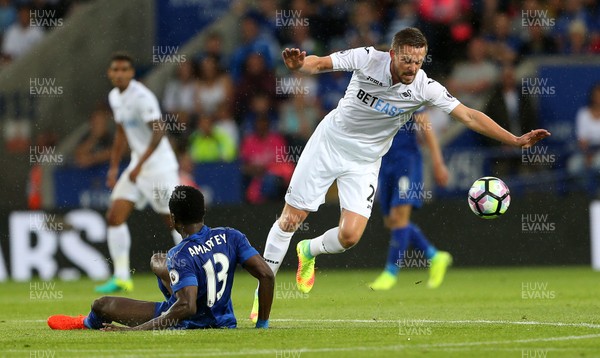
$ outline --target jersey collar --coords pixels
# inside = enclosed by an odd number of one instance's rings
[[[190,241],[201,240],[205,238],[210,230],[210,228],[206,225],[204,225],[199,231],[193,234],[182,240],[183,241],[189,240]]]
[[[122,92],[119,91],[119,94],[122,96],[126,96],[131,90],[135,85],[136,81],[137,82],[135,79],[131,79],[126,89]]]

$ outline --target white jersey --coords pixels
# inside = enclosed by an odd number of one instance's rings
[[[373,162],[383,156],[389,149],[392,140],[399,128],[411,118],[412,113],[425,104],[437,107],[448,114],[461,103],[447,92],[444,86],[429,78],[423,70],[419,70],[411,84],[407,85],[400,83],[393,85],[391,71],[391,59],[389,53],[376,50],[372,47],[364,47],[337,52],[330,55],[334,71],[354,71],[353,75],[343,98],[339,101],[338,106],[327,115],[321,124],[326,127],[329,139],[337,144],[338,148],[355,159]]]
[[[113,112],[116,123],[122,125],[131,151],[131,161],[128,168],[132,168],[137,164],[139,159],[145,152],[150,144],[152,136],[152,129],[147,123],[161,119],[161,113],[158,101],[154,94],[146,87],[138,81],[131,80],[125,91],[121,92],[118,88],[114,88],[109,94],[109,103]],[[149,158],[143,163],[141,174],[145,174],[169,171],[174,170],[178,170],[178,164],[174,153],[166,135]]]
[[[596,118],[594,116],[588,107],[583,107],[578,110],[576,117],[576,131],[577,139],[587,141],[590,145],[595,146],[600,146],[600,121]]]

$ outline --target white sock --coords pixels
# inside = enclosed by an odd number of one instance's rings
[[[267,239],[263,256],[267,264],[272,270],[274,274],[276,274],[289,247],[294,232],[286,232],[281,229],[277,220],[276,220],[269,232]]]
[[[339,231],[339,227],[335,227],[327,231],[322,235],[314,239],[310,240],[310,251],[311,255],[315,257],[321,254],[335,254],[344,252],[345,250],[339,241],[338,236]]]
[[[116,226],[109,226],[107,230],[107,240],[109,251],[114,267],[114,276],[119,279],[126,280],[130,279],[130,261],[129,254],[131,243],[131,239],[127,223]]]
[[[182,238],[180,234],[174,229],[172,229],[171,233],[173,240],[173,241],[175,245],[179,244],[182,240]]]

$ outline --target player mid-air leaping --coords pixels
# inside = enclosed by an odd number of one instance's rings
[[[519,147],[528,147],[551,134],[547,130],[537,129],[518,137],[505,130],[483,113],[465,106],[447,92],[443,85],[429,78],[421,68],[427,52],[427,40],[417,28],[407,28],[395,34],[389,53],[376,50],[372,47],[357,48],[338,52],[325,57],[309,56],[298,49],[285,49],[282,54],[285,64],[290,70],[313,74],[330,71],[353,71],[353,75],[345,94],[337,106],[322,120],[309,140],[298,162],[285,197],[286,202],[281,215],[269,231],[263,256],[273,271],[277,272],[295,231],[311,212],[315,212],[324,201],[326,193],[333,181],[337,181],[341,210],[339,224],[315,239],[300,241],[296,247],[298,256],[297,284],[299,291],[308,292],[313,288],[315,257],[321,254],[335,254],[343,252],[358,243],[363,233],[371,213],[382,156],[388,151],[393,137],[401,126],[411,118],[412,113],[424,105],[435,106],[466,125],[470,129],[509,145]],[[258,311],[258,301],[256,297],[250,317],[254,320]]]

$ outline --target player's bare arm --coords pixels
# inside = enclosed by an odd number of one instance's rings
[[[333,64],[330,56],[318,57],[320,56],[311,55],[307,56],[305,51],[301,51],[295,47],[291,49],[287,48],[282,53],[283,60],[287,68],[293,71],[299,71],[308,74],[314,74],[331,71],[333,70]]]
[[[117,326],[113,324],[105,323],[102,330],[107,331],[138,330],[148,330],[167,329],[176,325],[195,314],[197,309],[196,303],[197,295],[197,286],[186,286],[175,293],[177,300],[165,313],[149,321],[135,327]]]
[[[441,186],[446,186],[449,179],[449,173],[444,161],[440,146],[430,121],[426,112],[420,113],[413,116],[415,122],[419,124],[418,128],[423,128],[422,133],[425,144],[429,149],[432,161],[434,176],[436,183]]]
[[[590,151],[589,144],[590,143],[586,140],[582,139],[578,140],[578,146],[580,150],[583,155],[585,162],[586,167],[590,167],[592,163],[593,155],[593,151]]]
[[[123,126],[117,123],[117,129],[116,129],[111,150],[109,169],[107,175],[107,180],[106,184],[111,190],[116,183],[118,177],[119,167],[120,162],[123,155],[128,145]]]
[[[134,169],[130,172],[129,179],[133,182],[135,182],[137,177],[139,174],[144,163],[152,154],[158,146],[160,142],[165,134],[164,126],[159,125],[159,121],[158,119],[148,123],[148,125],[152,131],[152,137],[149,145],[144,154],[140,157],[139,161]]]
[[[532,146],[540,140],[550,136],[550,132],[544,129],[539,129],[533,130],[519,137],[517,137],[500,126],[488,116],[481,112],[460,104],[449,114],[454,118],[466,125],[470,129],[506,144],[512,146],[527,148]]]
[[[260,255],[256,255],[251,257],[243,263],[243,267],[253,276],[259,280],[258,297],[259,305],[258,320],[265,321],[269,319],[273,297],[275,277],[271,269]]]

